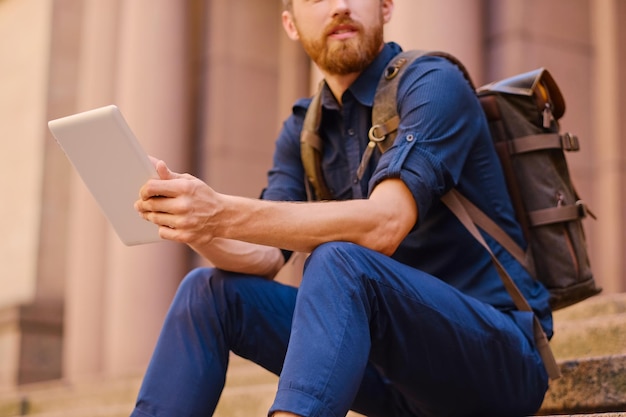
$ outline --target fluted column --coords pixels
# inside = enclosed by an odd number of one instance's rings
[[[147,152],[165,160],[173,170],[187,171],[188,124],[189,102],[187,84],[188,66],[186,30],[187,2],[167,0],[122,0],[120,4],[117,80],[115,92],[116,101],[132,129]],[[143,371],[148,361],[170,302],[180,279],[186,271],[186,246],[169,242],[130,247],[123,246],[115,236],[107,241],[107,269],[105,277],[104,370],[106,375],[116,375]],[[112,161],[111,169],[116,169]]]
[[[597,233],[594,242],[594,262],[593,266],[596,276],[607,292],[626,291],[626,279],[624,275],[626,264],[624,260],[626,233],[624,229],[624,210],[626,174],[623,167],[626,159],[626,151],[623,145],[623,133],[620,129],[622,122],[620,104],[624,102],[623,73],[620,69],[619,40],[619,5],[617,0],[598,0],[591,3],[591,21],[593,45],[594,49],[592,101],[593,105],[588,107],[594,120],[592,145],[595,150],[595,156],[594,201],[593,208],[599,219],[596,226]],[[621,56],[622,64],[625,57]]]
[[[441,50],[451,53],[461,60],[472,76],[475,83],[480,84],[484,83],[483,56],[484,35],[483,22],[483,11],[482,0],[396,0],[394,13],[391,21],[386,28],[386,40],[398,42],[405,50],[411,49]]]
[[[104,302],[103,295],[107,256],[107,242],[110,237],[108,224],[95,201],[76,173],[73,171],[70,204],[70,230],[68,236],[68,249],[64,326],[64,353],[63,357],[64,377],[70,381],[99,374],[102,370],[103,348],[103,338]],[[103,2],[99,0],[86,0],[84,4],[81,44],[81,56],[77,105],[77,112],[103,106],[114,102],[115,71],[117,51],[118,0]]]
[[[304,97],[312,94],[309,87],[311,78],[310,69],[310,60],[298,42],[289,39],[284,32],[280,23],[276,23],[279,27],[278,44],[279,51],[278,62],[278,97],[277,106],[278,110],[277,127],[281,127],[284,119],[290,115],[292,106],[298,98]]]
[[[278,115],[277,126],[280,127],[284,119],[290,115],[292,107],[296,99],[307,96],[311,94],[312,70],[312,65],[309,58],[298,43],[288,38],[281,28],[279,38],[279,74]],[[298,286],[301,280],[302,275],[303,265],[305,258],[304,254],[294,254],[290,260],[280,272],[275,280],[294,286]]]
[[[213,0],[208,3],[206,25],[205,66],[203,74],[205,82],[203,93],[203,140],[201,157],[199,161],[203,178],[219,191],[256,198],[265,184],[266,172],[270,168],[273,145],[278,131],[279,61],[279,47],[282,28],[280,24],[281,2],[277,0],[268,1],[248,0]]]

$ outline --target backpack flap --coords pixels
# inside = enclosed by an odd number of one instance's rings
[[[496,92],[524,97],[532,98],[536,105],[536,109],[540,111],[544,119],[551,117],[555,120],[559,120],[563,115],[565,111],[565,102],[560,90],[554,79],[548,70],[544,68],[540,68],[532,71],[491,83],[479,88],[476,92],[480,95],[490,92]],[[542,125],[547,128],[549,127],[549,121],[542,120]]]

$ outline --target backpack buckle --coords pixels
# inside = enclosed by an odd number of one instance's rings
[[[578,138],[577,136],[568,132],[564,133],[566,134],[561,135],[561,143],[563,150],[570,151],[578,151],[580,148]]]
[[[386,137],[389,132],[383,124],[378,124],[372,126],[369,131],[368,134],[369,139],[374,142],[380,142],[384,141]]]
[[[579,216],[580,218],[584,218],[587,217],[588,213],[589,213],[586,204],[581,200],[577,200],[575,203],[575,204],[578,209]]]
[[[385,70],[385,78],[386,80],[390,80],[394,78],[399,72],[401,67],[405,65],[407,63],[407,59],[405,58],[400,58]]]

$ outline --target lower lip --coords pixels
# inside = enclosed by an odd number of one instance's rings
[[[351,32],[345,32],[332,34],[329,36],[333,39],[340,40],[349,39],[355,37],[357,32],[353,31],[349,31]]]

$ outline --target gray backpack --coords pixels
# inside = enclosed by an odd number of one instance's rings
[[[520,310],[533,311],[513,281],[494,255],[480,233],[479,228],[489,234],[513,255],[534,277],[542,282],[550,292],[552,309],[559,309],[581,301],[600,292],[593,277],[587,253],[586,242],[581,220],[590,213],[574,189],[569,173],[564,151],[579,151],[578,137],[568,133],[560,133],[558,121],[565,111],[565,102],[555,81],[545,68],[536,70],[500,81],[475,89],[488,121],[493,141],[501,163],[517,219],[521,225],[528,244],[526,252],[520,247],[491,219],[454,188],[441,199],[490,254],[507,290]],[[474,90],[471,79],[461,62],[449,54],[439,52],[407,51],[396,56],[387,67],[378,85],[372,113],[372,127],[369,134],[370,141],[360,166],[365,167],[375,147],[384,152],[393,144],[399,122],[397,111],[397,91],[402,72],[416,59],[425,54],[444,57],[457,65]],[[320,120],[320,104],[318,93],[313,99],[305,118],[301,139],[301,151],[310,199],[328,200],[333,198],[325,184],[321,167],[322,142],[317,133]],[[550,351],[547,339],[537,320],[535,320],[535,338],[544,359],[544,364],[553,378],[559,377],[559,370]]]

